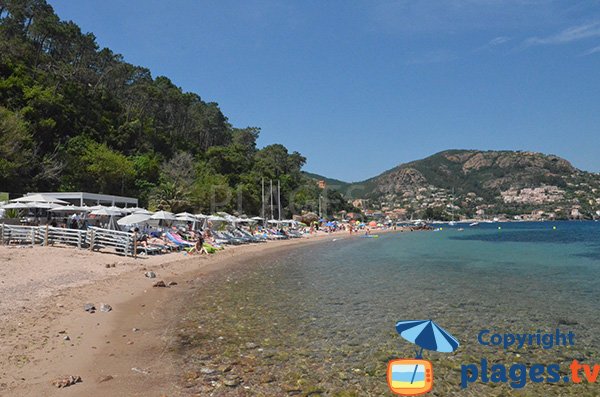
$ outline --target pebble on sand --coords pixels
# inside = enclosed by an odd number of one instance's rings
[[[100,376],[102,377],[98,378],[97,383],[101,383],[109,381],[113,379],[114,379],[114,377],[110,375],[105,375],[107,376]]]
[[[52,384],[58,388],[62,388],[70,386],[80,382],[82,382],[82,378],[80,376],[72,375],[68,375],[70,376],[66,376],[58,378],[52,381]]]

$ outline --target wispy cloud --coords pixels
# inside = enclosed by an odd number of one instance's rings
[[[494,47],[499,46],[508,42],[512,39],[511,38],[506,36],[499,36],[489,41],[487,44],[488,47]]]
[[[523,46],[544,45],[553,45],[564,44],[589,38],[597,37],[600,36],[600,22],[594,22],[568,28],[556,34],[544,37],[530,37],[523,42]]]
[[[499,47],[511,41],[513,39],[507,36],[499,36],[490,40],[490,41],[483,45],[475,49],[474,51],[478,51],[491,50]]]
[[[593,54],[600,53],[600,46],[599,46],[592,48],[586,51],[579,55],[584,56],[588,56]]]

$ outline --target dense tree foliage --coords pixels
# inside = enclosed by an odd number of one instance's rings
[[[175,211],[186,210],[212,211],[219,209],[257,214],[261,210],[261,179],[277,179],[281,182],[282,203],[286,213],[315,206],[320,191],[300,171],[306,160],[297,152],[290,153],[283,145],[271,145],[258,150],[256,143],[260,130],[254,127],[234,128],[216,104],[203,101],[197,94],[184,92],[166,77],[153,77],[148,69],[130,64],[107,48],[99,48],[92,33],[83,33],[74,22],[60,20],[45,0],[0,0],[0,191],[19,193],[30,191],[78,190],[140,197],[143,204]],[[337,197],[334,209],[343,209],[347,204]]]

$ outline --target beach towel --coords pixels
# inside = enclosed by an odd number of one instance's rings
[[[194,246],[195,244],[188,242],[182,240],[181,238],[177,239],[174,235],[169,232],[167,232],[166,235],[167,238],[174,243],[180,246]]]

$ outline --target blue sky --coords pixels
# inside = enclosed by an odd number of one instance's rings
[[[532,150],[564,156],[580,169],[600,172],[600,1],[475,0],[369,1],[255,0],[221,1],[147,0],[49,0],[61,18],[75,21],[83,30],[95,33],[98,43],[124,55],[126,61],[150,68],[154,76],[166,75],[185,90],[198,93],[206,101],[216,101],[235,127],[261,126],[260,146],[279,142],[309,158],[305,170],[349,181],[364,180],[396,165],[451,148]]]

